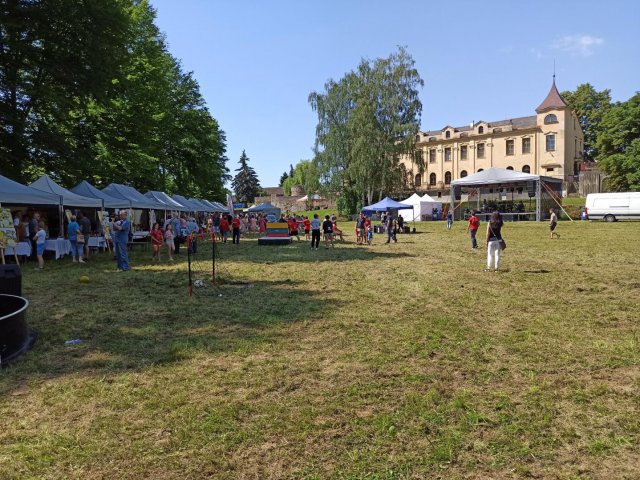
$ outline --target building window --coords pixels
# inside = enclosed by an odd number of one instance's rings
[[[420,134],[416,135],[415,140],[416,144],[418,142],[420,142],[420,135],[418,135]]]
[[[552,167],[550,168],[546,168],[546,172],[554,172],[554,168]]]
[[[450,136],[450,131],[446,131],[445,136],[446,139],[449,139],[451,135]]]
[[[460,147],[460,160],[467,160],[468,151],[468,147],[466,145]]]
[[[544,119],[544,123],[547,124],[558,123],[558,120],[556,115],[554,114],[548,114]]]
[[[423,154],[422,150],[416,150],[414,155],[415,161],[415,162],[419,164],[422,162]]]
[[[524,165],[522,169],[522,172],[525,173],[529,174],[530,172],[530,166],[528,165]]]
[[[451,161],[451,148],[445,148],[444,151],[444,161],[447,162]]]
[[[451,172],[447,171],[445,174],[445,185],[449,185],[451,182]]]
[[[435,185],[436,183],[436,175],[435,173],[431,173],[429,177],[429,184],[431,185]]]
[[[421,186],[421,181],[422,177],[421,174],[417,174],[415,177],[415,186]]]
[[[484,127],[482,126],[481,125],[478,129],[478,133],[481,134],[485,133],[484,132]]]
[[[478,169],[477,173],[478,171],[478,173],[483,171],[483,169],[481,168],[479,169]]]
[[[460,176],[462,178],[466,177],[468,174],[466,170],[462,170],[464,171],[461,171]]]
[[[506,140],[506,155],[510,155],[511,156],[515,154],[515,151],[514,140],[512,139],[508,140]]]
[[[442,192],[438,192],[437,194],[437,198],[441,198],[442,196]]]
[[[428,141],[435,141],[437,140],[436,137],[429,137]]]
[[[529,154],[531,150],[531,139],[529,138],[523,138],[522,141],[522,153],[525,154]]]
[[[483,143],[479,143],[477,146],[477,157],[483,159],[481,158],[485,158],[485,144]]]
[[[434,149],[430,149],[429,152],[429,163],[435,163],[436,161],[436,150]]]
[[[505,169],[513,171],[515,169],[511,166],[509,166]]]
[[[546,136],[546,151],[555,151],[555,135],[551,134]]]

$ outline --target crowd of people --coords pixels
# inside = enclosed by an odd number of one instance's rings
[[[180,247],[184,244],[195,253],[197,248],[197,240],[193,234],[212,234],[218,242],[227,243],[230,236],[232,244],[239,244],[241,235],[252,232],[264,235],[267,229],[268,217],[262,214],[239,214],[217,213],[196,217],[173,213],[162,221],[154,223],[149,234],[153,253],[151,261],[160,262],[163,250],[171,263],[180,252]],[[311,249],[318,250],[322,237],[326,248],[333,248],[337,239],[344,240],[343,232],[338,226],[337,217],[328,215],[321,219],[317,213],[312,217],[297,215],[282,215],[277,222],[287,224],[290,236],[301,242],[301,233],[311,244]],[[31,242],[33,259],[37,261],[36,270],[44,269],[44,257],[45,243],[48,237],[48,229],[39,212],[30,209],[25,213],[21,211],[13,213],[17,239],[22,242]],[[66,229],[71,249],[72,262],[84,263],[88,260],[90,251],[87,239],[93,232],[102,233],[102,225],[96,221],[97,228],[93,228],[90,218],[82,211],[76,211],[69,219]],[[132,226],[127,210],[120,210],[116,218],[110,224],[116,262],[119,271],[129,271],[128,247],[131,241]],[[500,212],[496,210],[490,216],[486,230],[487,262],[485,271],[500,271],[500,252],[507,247],[502,232],[504,223]],[[397,234],[404,231],[404,220],[401,214],[395,215],[391,212],[383,212],[380,217],[379,232],[386,235],[386,243],[397,242]],[[357,245],[372,244],[375,229],[370,217],[361,212],[355,218],[354,233]],[[468,211],[468,231],[473,252],[478,250],[477,234],[481,223],[475,211]],[[549,225],[551,238],[561,238],[556,230],[558,219],[556,212],[551,208]],[[453,223],[453,213],[450,209],[446,213],[447,229],[451,230]]]

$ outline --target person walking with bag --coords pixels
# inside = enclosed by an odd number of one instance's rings
[[[491,216],[490,221],[487,226],[486,236],[487,250],[487,266],[485,270],[487,272],[491,271],[492,258],[494,260],[494,271],[499,272],[500,258],[501,251],[507,247],[502,235],[503,220],[499,212],[495,211]]]
[[[82,256],[84,247],[84,238],[80,232],[80,227],[76,220],[76,216],[72,215],[70,218],[70,221],[67,227],[68,236],[71,244],[71,249],[72,259],[73,263],[79,262],[84,263]],[[82,242],[78,242],[78,238],[79,236]]]

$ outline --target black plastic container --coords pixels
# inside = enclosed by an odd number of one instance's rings
[[[22,281],[21,270],[19,266],[15,264],[8,264],[6,265],[0,265],[0,294],[4,294],[22,296]]]
[[[26,314],[29,303],[25,298],[19,296],[0,294],[0,366],[3,367],[7,365],[17,357],[31,348],[35,339],[28,327]]]

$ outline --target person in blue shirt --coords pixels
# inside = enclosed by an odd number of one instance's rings
[[[127,246],[130,227],[131,227],[130,222],[127,218],[127,214],[126,210],[120,210],[119,215],[119,220],[112,223],[111,227],[113,234],[113,239],[116,255],[117,266],[120,271],[128,271],[129,267]]]
[[[447,229],[451,230],[453,223],[453,214],[452,210],[448,210],[447,213],[446,217],[447,223]]]
[[[78,261],[81,263],[84,263],[83,256],[83,252],[84,244],[80,245],[77,241],[77,237],[80,227],[76,220],[76,216],[72,215],[70,218],[70,221],[67,227],[67,231],[71,247],[72,260],[74,263]]]
[[[197,253],[197,235],[200,230],[194,218],[190,217],[187,221],[186,226],[186,233],[189,238],[189,245],[190,253],[194,254]]]

